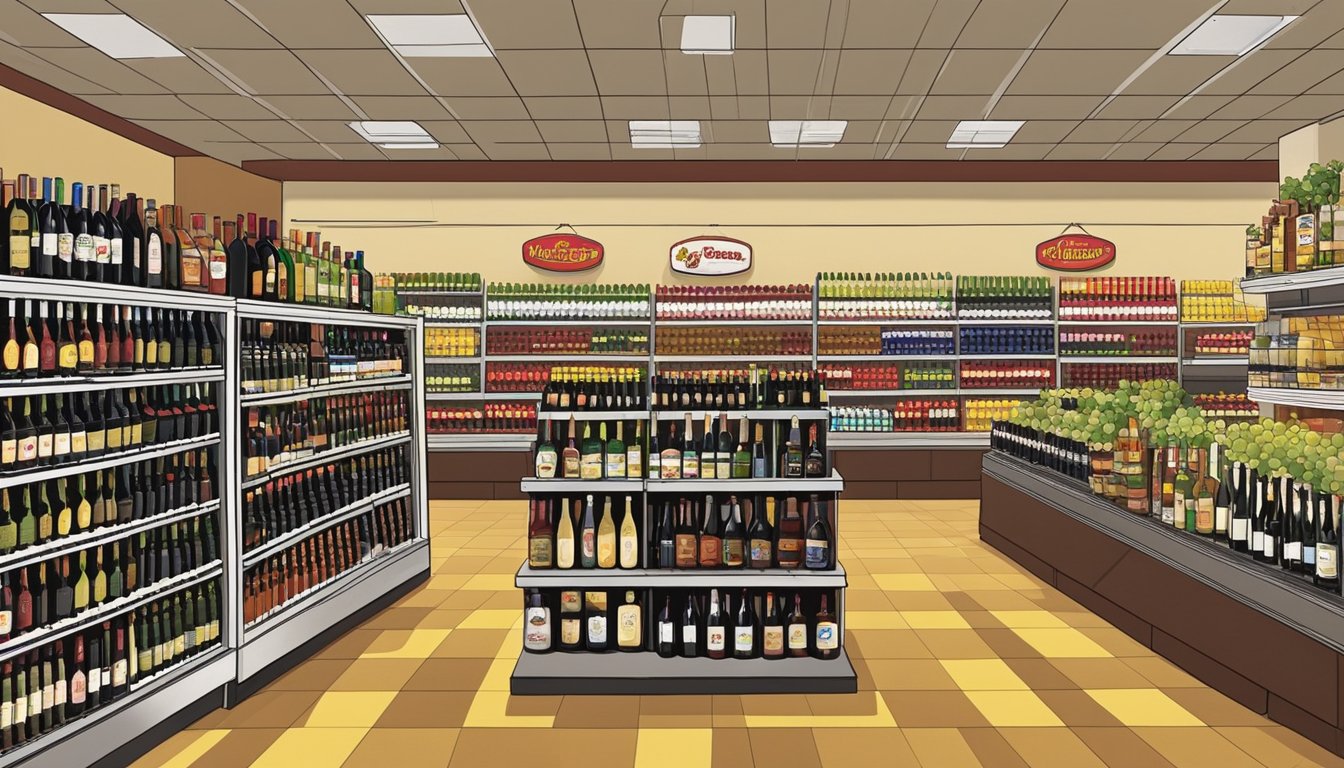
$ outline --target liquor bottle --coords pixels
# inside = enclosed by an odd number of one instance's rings
[[[722,539],[720,535],[720,525],[719,512],[714,508],[712,496],[706,496],[704,506],[704,517],[699,536],[698,558],[697,563],[699,567],[718,567],[722,565]]]
[[[263,270],[262,275],[263,284],[260,298],[270,301],[280,301],[280,275],[283,265],[278,249],[271,239],[271,233],[266,217],[261,217],[259,228],[256,228],[254,214],[249,214],[248,219],[249,233],[255,232],[254,247]]]
[[[804,476],[804,462],[803,449],[801,443],[800,427],[798,416],[793,416],[788,437],[781,458],[782,476],[788,478],[800,478]]]
[[[784,508],[776,523],[777,537],[775,548],[778,567],[788,569],[797,568],[802,564],[804,553],[803,520],[798,511],[796,497],[785,497]]]
[[[642,420],[636,420],[635,425],[635,432],[634,439],[625,448],[625,476],[631,478],[644,478],[643,455],[643,449]],[[618,439],[620,438],[619,425],[618,423]]]
[[[814,630],[814,656],[819,659],[833,659],[839,657],[839,641],[838,626],[828,607],[828,598],[827,594],[822,594],[819,610],[815,617]]]
[[[825,476],[826,463],[825,458],[820,450],[817,438],[818,428],[816,424],[812,424],[809,429],[808,449],[806,454],[804,470],[805,476],[809,478],[820,478]]]
[[[675,549],[675,564],[677,568],[693,568],[697,566],[698,556],[697,530],[693,520],[689,501],[682,499],[680,503],[680,507],[674,541]]]
[[[670,501],[663,501],[663,513],[658,524],[656,543],[657,543],[657,563],[659,568],[669,568],[676,567],[676,553],[675,538],[676,534],[672,516],[672,505]]]
[[[248,298],[250,294],[251,280],[249,265],[248,245],[245,240],[245,232],[241,224],[241,216],[233,220],[225,220],[222,224],[222,240],[226,245],[227,264],[226,271],[228,283],[228,295],[237,298]]]
[[[715,588],[710,590],[710,599],[708,611],[706,617],[706,656],[712,659],[724,659],[727,654],[727,637],[725,627],[725,618],[720,609],[719,589]]]
[[[752,457],[748,446],[748,421],[744,416],[739,422],[739,439],[735,451],[731,452],[729,476],[734,479],[743,479],[751,477]]]
[[[755,658],[757,654],[757,623],[746,588],[742,592],[734,622],[733,641],[733,657],[740,659],[748,659]]]
[[[804,566],[809,569],[822,570],[831,568],[830,539],[830,533],[827,521],[827,514],[824,504],[818,500],[817,495],[813,494],[810,499],[809,508],[811,519],[806,532]]]
[[[1316,564],[1312,577],[1314,585],[1333,592],[1339,592],[1339,575],[1338,571],[1339,553],[1339,539],[1332,502],[1327,494],[1317,494],[1315,518],[1319,521],[1320,531],[1317,536],[1316,551]]]
[[[669,424],[668,448],[662,450],[658,462],[662,479],[678,479],[682,477],[682,451],[677,447],[676,434],[676,424]],[[655,448],[657,442],[655,436],[654,443]]]
[[[568,438],[568,443],[562,452],[562,459],[563,477],[567,479],[579,479],[581,474],[581,458],[576,443],[576,420],[572,414],[569,421]]]
[[[643,651],[642,610],[633,590],[627,590],[625,594],[625,602],[617,608],[617,650],[625,652]]]
[[[767,498],[763,504],[759,497],[752,507],[751,521],[748,532],[750,568],[769,568],[774,564],[773,551],[773,543],[774,533],[771,519],[774,507],[774,498]]]
[[[529,566],[533,568],[550,568],[555,565],[553,555],[554,545],[554,536],[549,517],[547,500],[531,499],[529,503],[530,507],[529,534]]]
[[[785,652],[786,636],[783,620],[777,608],[777,602],[773,592],[767,592],[764,601],[764,616],[762,630],[761,655],[767,659],[779,659],[784,658]]]
[[[681,469],[680,478],[685,479],[698,479],[700,475],[700,462],[698,452],[693,437],[692,417],[690,413],[686,413],[685,419],[681,457]]]
[[[624,512],[620,528],[619,539],[619,564],[622,569],[633,569],[638,567],[640,543],[638,531],[633,515],[632,500],[630,496],[626,496],[624,503]]]
[[[592,652],[602,652],[608,650],[608,620],[607,611],[608,605],[606,592],[584,592],[585,642],[585,650]]]
[[[622,479],[626,477],[626,448],[622,434],[623,422],[617,421],[615,425],[615,436],[610,440],[606,440],[605,423],[602,424],[602,439],[606,444],[606,456],[604,477],[611,479]]]
[[[657,619],[657,625],[658,637],[656,651],[660,657],[667,658],[675,657],[677,653],[676,632],[676,626],[673,620],[671,608],[671,597],[668,595]]]
[[[8,274],[16,276],[27,276],[32,266],[31,245],[31,238],[35,217],[30,203],[26,198],[26,190],[16,191],[15,182],[5,181],[3,185],[3,198],[8,201],[5,210],[5,217],[7,228],[4,244],[6,248],[2,256],[9,267]],[[21,182],[26,185],[26,176],[20,176]]]
[[[764,478],[769,477],[763,433],[763,425],[758,422],[755,426],[755,437],[752,448],[751,478]]]
[[[555,543],[556,551],[556,566],[563,569],[574,568],[576,551],[575,532],[572,518],[567,504],[562,500],[558,504],[560,514]]]
[[[723,529],[722,542],[722,565],[726,567],[739,568],[745,564],[746,556],[746,544],[744,538],[744,526],[742,520],[742,510],[736,496],[730,496],[728,506],[730,510]]]
[[[528,596],[528,601],[524,619],[525,626],[524,649],[529,652],[536,653],[544,653],[552,651],[551,619],[548,607],[543,603],[543,599],[539,590],[532,590]]]
[[[1317,536],[1318,526],[1314,516],[1315,508],[1314,497],[1318,492],[1305,486],[1299,490],[1299,508],[1297,514],[1298,535],[1300,539],[1302,554],[1299,572],[1305,577],[1314,577],[1318,546]]]
[[[263,301],[266,297],[266,280],[267,276],[266,265],[256,247],[256,213],[248,213],[245,220],[242,214],[238,215],[236,223],[239,232],[238,236],[246,253],[246,273],[247,277],[246,298]]]
[[[1284,522],[1283,506],[1284,502],[1283,495],[1277,486],[1281,485],[1281,477],[1274,477],[1267,480],[1269,499],[1269,506],[1265,509],[1266,514],[1262,540],[1261,560],[1272,565],[1277,565],[1280,559]]]
[[[699,617],[698,597],[692,594],[687,594],[684,608],[681,613],[679,639],[681,657],[692,658],[699,656]]]
[[[603,512],[601,520],[596,529],[596,567],[604,569],[610,569],[616,566],[617,555],[616,528],[614,519],[616,506],[612,503],[612,510]]]
[[[547,420],[542,442],[538,445],[535,463],[535,471],[538,478],[550,479],[555,477],[557,466],[557,456],[555,447],[551,440],[551,421]]]
[[[559,649],[567,651],[576,651],[582,649],[583,621],[583,605],[580,591],[566,590],[560,593],[560,628]]]
[[[699,471],[701,479],[717,479],[717,436],[710,414],[706,412],[703,429],[701,449],[699,453]]]
[[[579,537],[579,563],[581,568],[590,569],[597,566],[595,511],[593,497],[590,493],[585,500],[580,526]]]
[[[1302,519],[1300,514],[1305,506],[1306,489],[1299,487],[1286,492],[1282,503],[1283,509],[1281,554],[1280,565],[1285,571],[1302,572],[1303,546]]]

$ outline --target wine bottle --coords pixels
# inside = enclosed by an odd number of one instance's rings
[[[580,548],[579,557],[580,567],[587,569],[595,568],[597,564],[596,541],[596,529],[594,503],[593,495],[589,494],[585,500],[580,527],[579,540]]]
[[[566,590],[560,593],[560,636],[558,645],[561,650],[572,651],[580,650],[583,643],[583,604],[580,591]]]
[[[809,503],[809,512],[811,519],[806,532],[805,544],[804,565],[807,569],[821,570],[831,568],[830,535],[825,506],[818,499],[818,495],[812,494]]]
[[[616,616],[617,626],[617,650],[625,652],[634,652],[643,650],[642,610],[634,590],[626,590],[625,595],[625,602],[617,608]]]
[[[773,592],[767,592],[764,601],[764,608],[765,612],[762,629],[761,654],[766,659],[780,659],[785,657],[785,627],[781,616],[777,609],[777,602]]]
[[[727,505],[727,513],[722,535],[722,565],[731,568],[740,568],[746,563],[746,543],[744,537],[745,532],[742,520],[742,510],[736,496],[730,496]]]
[[[679,639],[680,645],[680,656],[687,658],[694,658],[700,656],[699,645],[699,615],[698,598],[694,595],[688,594],[685,601],[685,605],[681,615]]]
[[[625,496],[624,507],[619,536],[619,564],[622,569],[633,569],[639,567],[639,557],[640,541],[637,527],[634,519],[631,496]]]
[[[533,568],[550,568],[555,565],[553,556],[554,544],[554,538],[547,509],[548,501],[534,498],[529,501],[530,508],[529,529],[529,566]]]
[[[659,656],[665,658],[671,658],[675,656],[677,651],[676,634],[676,627],[674,623],[671,608],[671,598],[669,594],[665,599],[664,605],[660,612],[657,620],[658,640],[656,650]]]
[[[685,419],[682,448],[680,457],[681,461],[681,468],[680,477],[684,479],[698,479],[700,475],[700,464],[698,452],[693,437],[692,416],[687,412]]]
[[[710,599],[708,611],[706,617],[706,656],[712,659],[724,659],[727,654],[727,638],[725,629],[724,616],[720,609],[719,589],[715,588],[710,590]]]
[[[608,606],[607,593],[602,591],[585,592],[584,593],[585,649],[590,652],[602,652],[608,650],[608,621],[607,610]]]
[[[839,643],[838,626],[828,607],[828,598],[827,594],[822,594],[819,610],[815,617],[814,632],[814,656],[819,659],[833,659],[839,657]]]
[[[720,519],[719,512],[715,509],[712,496],[706,495],[703,510],[703,521],[699,536],[698,566],[712,568],[721,566],[723,557],[722,546],[723,542],[720,533]]]
[[[524,648],[527,652],[538,653],[544,653],[552,651],[551,619],[548,607],[544,604],[542,596],[539,590],[532,590],[529,595],[524,620],[525,627]]]
[[[558,528],[556,536],[556,566],[563,569],[573,568],[575,563],[576,547],[574,526],[571,515],[566,503],[562,500],[559,504],[560,515]]]
[[[614,519],[616,506],[612,503],[612,507],[609,511],[604,509],[596,531],[596,567],[604,569],[610,569],[616,566],[617,553],[616,528]]]

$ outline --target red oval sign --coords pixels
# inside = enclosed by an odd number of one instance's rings
[[[602,262],[604,255],[604,247],[596,241],[576,234],[548,234],[528,240],[522,246],[522,255],[524,263],[544,270],[556,272],[574,272],[586,270],[596,267]]]
[[[1107,240],[1089,235],[1064,235],[1041,243],[1036,246],[1036,260],[1039,265],[1051,269],[1063,271],[1087,271],[1097,269],[1113,262],[1116,256],[1116,246]]]

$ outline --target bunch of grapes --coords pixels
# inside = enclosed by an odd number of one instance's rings
[[[1227,426],[1218,440],[1227,447],[1227,455],[1232,460],[1241,462],[1263,475],[1287,475],[1323,493],[1344,494],[1344,434],[1317,433],[1294,418],[1286,422],[1265,418],[1258,422],[1235,423]]]

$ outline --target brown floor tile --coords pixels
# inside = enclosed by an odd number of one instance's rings
[[[1131,729],[1178,768],[1208,768],[1213,765],[1222,768],[1258,768],[1261,764],[1213,729],[1197,727],[1143,727]]]
[[[712,753],[711,768],[743,768],[754,764],[750,739],[746,728],[715,728],[712,733]]]
[[[637,728],[639,720],[638,699],[619,696],[584,696],[566,696],[555,716],[554,727],[558,729],[622,728],[633,729]]]
[[[1001,629],[1005,626],[990,612],[982,609],[971,600],[973,607],[968,609],[958,606],[958,610],[962,617],[972,628],[983,629]]]
[[[989,646],[998,657],[1006,659],[1041,659],[1041,653],[1023,640],[1020,636],[1010,629],[1000,626],[992,628],[983,628],[975,630],[983,641]]]
[[[181,762],[180,752],[189,749],[201,738],[211,738],[200,730],[194,730],[194,724],[191,729],[180,731],[171,735],[140,758],[135,763],[135,768],[161,768],[171,761]]]
[[[1200,688],[1205,687],[1200,681],[1182,670],[1164,658],[1155,656],[1145,657],[1124,658],[1124,663],[1137,671],[1153,685],[1164,689],[1186,687]]]
[[[981,638],[974,629],[931,629],[927,630],[914,630],[920,639],[934,656],[939,659],[962,659],[995,658],[996,654]]]
[[[964,739],[983,765],[1005,768],[1028,768],[1028,765],[1009,743],[999,729],[989,728],[965,728],[961,731]]]
[[[1026,764],[1035,768],[1109,768],[1076,734],[1068,729],[1054,728],[1005,728],[998,731]]]
[[[863,659],[858,657],[851,648],[850,659],[851,665],[854,669],[856,676],[857,686],[859,690],[876,690],[877,688],[867,662]]]
[[[389,704],[375,725],[376,728],[405,728],[454,729],[462,726],[475,696],[475,692],[459,691],[401,691]]]
[[[431,629],[454,629],[473,611],[465,609],[437,609],[430,612],[417,626],[418,628]]]
[[[506,705],[506,714],[512,716],[554,716],[558,711],[565,697],[556,695],[552,696],[510,696]]]
[[[501,765],[501,759],[511,758],[525,762],[529,756],[538,756],[548,768],[592,768],[596,766],[633,766],[636,747],[637,730],[629,729],[527,729],[482,728],[461,730],[450,763],[451,768],[482,768]]]
[[[962,557],[954,557],[918,556],[914,558],[925,573],[934,574],[978,574],[982,572],[979,566]]]
[[[447,597],[435,610],[465,610],[470,611],[481,607],[484,602],[493,594],[485,591],[464,591],[460,590]]]
[[[479,658],[431,658],[424,661],[402,688],[402,690],[437,690],[448,691],[453,690],[476,691],[479,687],[492,663],[491,659]]]
[[[399,768],[444,768],[449,764],[458,736],[457,729],[439,728],[421,728],[375,728],[370,730],[341,768],[385,768],[390,765]]]
[[[968,590],[964,592],[986,610],[1039,610],[1040,606],[1028,598],[1011,590]]]
[[[670,695],[666,696],[646,696],[640,698],[640,715],[708,715],[712,713],[713,701],[712,696],[684,695]]]
[[[944,591],[943,595],[954,609],[962,612],[964,616],[969,612],[978,612],[984,609],[971,597],[962,591]],[[973,622],[971,626],[977,626]]]
[[[1168,696],[1206,724],[1210,726],[1250,726],[1257,727],[1274,726],[1273,722],[1230,699],[1218,691],[1207,688],[1173,688],[1163,692]]]
[[[361,627],[350,631],[339,637],[316,654],[312,658],[337,659],[356,659],[376,641],[383,631]]]
[[[766,765],[788,766],[792,768],[820,768],[821,762],[811,730],[802,728],[784,728],[780,729],[756,729],[748,732],[754,761],[756,765]]]
[[[434,609],[423,607],[408,608],[404,607],[392,607],[384,610],[370,619],[362,627],[368,629],[413,629]]]
[[[272,690],[326,691],[348,668],[352,662],[344,659],[311,659],[295,667],[267,687]]]
[[[453,593],[453,590],[429,589],[423,587],[403,597],[394,607],[423,608],[434,608]]]
[[[807,696],[802,694],[774,694],[770,695],[747,695],[741,696],[741,707],[744,715],[783,715],[806,716],[811,714]]]
[[[872,673],[874,681],[879,690],[957,690],[958,686],[940,663],[933,659],[874,659],[867,662]]]
[[[942,593],[934,591],[893,591],[885,593],[895,609],[900,610],[953,610],[953,606]]]
[[[864,691],[852,694],[830,694],[806,696],[812,715],[820,717],[832,716],[872,717],[879,711],[878,698],[880,694],[875,691]]]
[[[191,768],[240,768],[250,765],[284,733],[284,729],[247,729],[232,731],[195,761],[191,764]]]
[[[846,633],[846,640],[853,639],[853,644],[858,646],[861,658],[869,660],[877,659],[932,658],[932,654],[914,630],[853,630]]]
[[[867,590],[855,589],[846,591],[845,598],[845,610],[869,610],[892,611],[892,606],[885,593],[879,590]]]
[[[1282,726],[1273,725],[1265,727],[1220,727],[1216,729],[1223,736],[1256,759],[1268,766],[1287,765],[1300,766],[1318,765],[1327,768],[1339,768],[1344,765],[1344,760],[1302,736]]]
[[[983,727],[989,725],[985,718],[963,692],[958,691],[883,691],[882,695],[898,726],[902,728],[942,728]]]
[[[423,662],[423,659],[359,659],[352,662],[349,667],[328,689],[335,691],[399,691],[413,675]]]
[[[212,729],[275,728],[288,728],[321,697],[320,691],[301,691],[279,690],[267,688],[249,697],[232,709],[218,709],[193,724],[191,728]]]
[[[1066,725],[1073,727],[1110,727],[1123,725],[1120,721],[1083,690],[1036,690],[1037,694]]]
[[[485,601],[479,606],[483,609],[494,609],[517,610],[521,611],[522,607],[521,594],[514,590],[507,592],[490,593],[484,592],[480,593],[489,595]]]
[[[1127,768],[1172,768],[1172,763],[1162,756],[1149,744],[1129,729],[1124,727],[1076,727],[1070,728],[1106,765]]]
[[[1089,689],[1134,688],[1148,688],[1153,686],[1150,681],[1121,659],[1093,658],[1051,658],[1050,663],[1057,668],[1080,688]]]
[[[1077,630],[1089,637],[1103,648],[1117,657],[1154,657],[1154,652],[1118,629],[1110,627],[1086,627]]]
[[[494,658],[498,653],[503,642],[508,634],[508,630],[482,629],[455,629],[431,655],[432,658]]]
[[[488,564],[492,558],[482,557],[461,556],[449,558],[437,572],[442,573],[460,573],[473,574],[478,572]]]
[[[812,733],[822,765],[826,768],[919,768],[918,760],[902,733],[895,729],[839,728],[815,728]]]
[[[902,732],[923,768],[982,768],[982,765],[960,731],[955,728],[903,728]]]
[[[1005,663],[1033,690],[1074,690],[1080,687],[1061,672],[1046,659],[1042,658],[1004,658]]]

